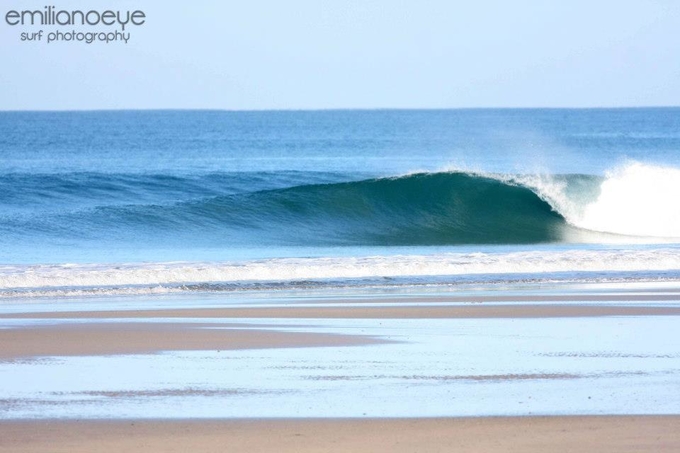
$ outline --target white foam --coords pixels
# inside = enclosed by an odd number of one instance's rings
[[[290,282],[323,279],[353,279],[391,277],[439,277],[484,274],[517,274],[538,275],[546,273],[577,272],[656,271],[680,270],[680,249],[671,247],[662,249],[531,251],[500,253],[448,253],[432,255],[413,255],[274,259],[239,262],[183,262],[119,264],[81,264],[6,266],[0,267],[0,298],[34,294],[70,295],[75,291],[118,294],[140,294],[159,293],[186,290],[180,285],[213,284],[236,284],[248,282]]]
[[[600,188],[600,195],[596,201],[586,206],[580,219],[575,222],[577,226],[595,231],[610,232],[628,235],[676,238],[680,237],[680,203],[677,199],[680,195],[680,169],[669,167],[656,166],[633,162],[608,173]]]
[[[563,180],[557,180],[550,175],[534,175],[518,177],[497,177],[506,182],[520,184],[533,190],[559,213],[572,225],[585,230],[611,234],[662,239],[674,241],[680,238],[680,204],[677,199],[680,194],[680,169],[647,164],[631,161],[606,173],[605,177],[599,188],[599,194],[594,201],[585,202],[574,194],[567,194],[567,183]]]

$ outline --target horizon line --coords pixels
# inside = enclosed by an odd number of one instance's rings
[[[244,113],[271,112],[329,112],[352,111],[443,111],[466,110],[624,110],[647,109],[673,109],[680,108],[680,105],[647,105],[645,106],[602,106],[580,107],[531,107],[527,106],[519,107],[349,107],[327,108],[264,108],[242,109],[185,107],[173,108],[104,108],[62,109],[0,109],[0,113],[45,113],[110,112],[141,112],[200,111]]]

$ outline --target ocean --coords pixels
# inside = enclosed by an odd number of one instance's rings
[[[525,284],[680,281],[680,108],[636,108],[632,109],[491,109],[443,110],[0,112],[0,298],[159,294],[316,288],[421,291]]]

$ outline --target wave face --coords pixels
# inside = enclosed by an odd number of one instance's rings
[[[242,197],[223,197],[196,204],[178,207],[172,215],[184,215],[188,213],[214,221],[229,219],[229,223],[239,223],[247,227],[260,227],[264,224],[275,229],[286,227],[294,234],[315,234],[305,237],[306,242],[322,234],[333,242],[378,245],[412,245],[494,243],[526,243],[549,242],[559,240],[564,221],[550,206],[529,189],[511,185],[494,179],[462,173],[435,173],[343,183],[300,186],[283,190],[261,192]]]
[[[146,192],[136,197],[137,204],[122,204],[111,198],[104,206],[88,206],[88,191],[71,190],[82,197],[63,209],[54,210],[54,206],[42,211],[40,216],[25,215],[20,212],[4,220],[3,228],[26,234],[32,230],[42,234],[86,238],[131,240],[143,233],[146,239],[206,241],[212,244],[251,243],[298,245],[441,245],[464,244],[519,244],[557,242],[562,240],[567,225],[562,215],[557,212],[532,189],[490,177],[458,172],[413,174],[401,177],[369,179],[351,182],[310,184],[253,191],[234,191],[221,195],[196,198],[195,184],[186,184],[185,201],[156,200]],[[122,176],[109,176],[111,181],[97,181],[97,190],[104,190],[108,185],[121,184]],[[144,190],[149,191],[149,184],[159,184],[162,194],[173,195],[160,180],[144,180]],[[144,203],[145,198],[156,202]],[[24,198],[32,195],[23,193]]]

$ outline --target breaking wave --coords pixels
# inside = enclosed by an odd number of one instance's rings
[[[131,241],[143,236],[145,244],[177,242],[212,246],[245,245],[367,245],[372,246],[558,243],[626,241],[632,238],[652,238],[656,242],[680,238],[680,204],[675,200],[680,189],[680,170],[632,162],[603,176],[579,175],[504,175],[454,171],[412,174],[396,177],[361,179],[356,181],[299,183],[290,179],[286,182],[267,181],[272,188],[245,190],[246,185],[229,179],[232,189],[219,194],[220,183],[229,178],[212,177],[207,193],[201,192],[201,181],[180,181],[142,178],[143,195],[136,196],[138,189],[132,176],[106,175],[85,178],[86,187],[78,187],[79,180],[69,179],[68,197],[88,199],[89,203],[71,200],[71,205],[55,209],[34,210],[30,213],[12,211],[0,220],[0,232],[25,239],[33,233],[46,237]],[[46,194],[23,191],[22,206],[33,196],[45,203]],[[124,187],[125,196],[113,202],[111,192]],[[156,186],[159,193],[174,195],[169,199],[153,199]],[[97,193],[92,192],[92,181],[96,179]],[[121,202],[133,199],[137,203]]]

